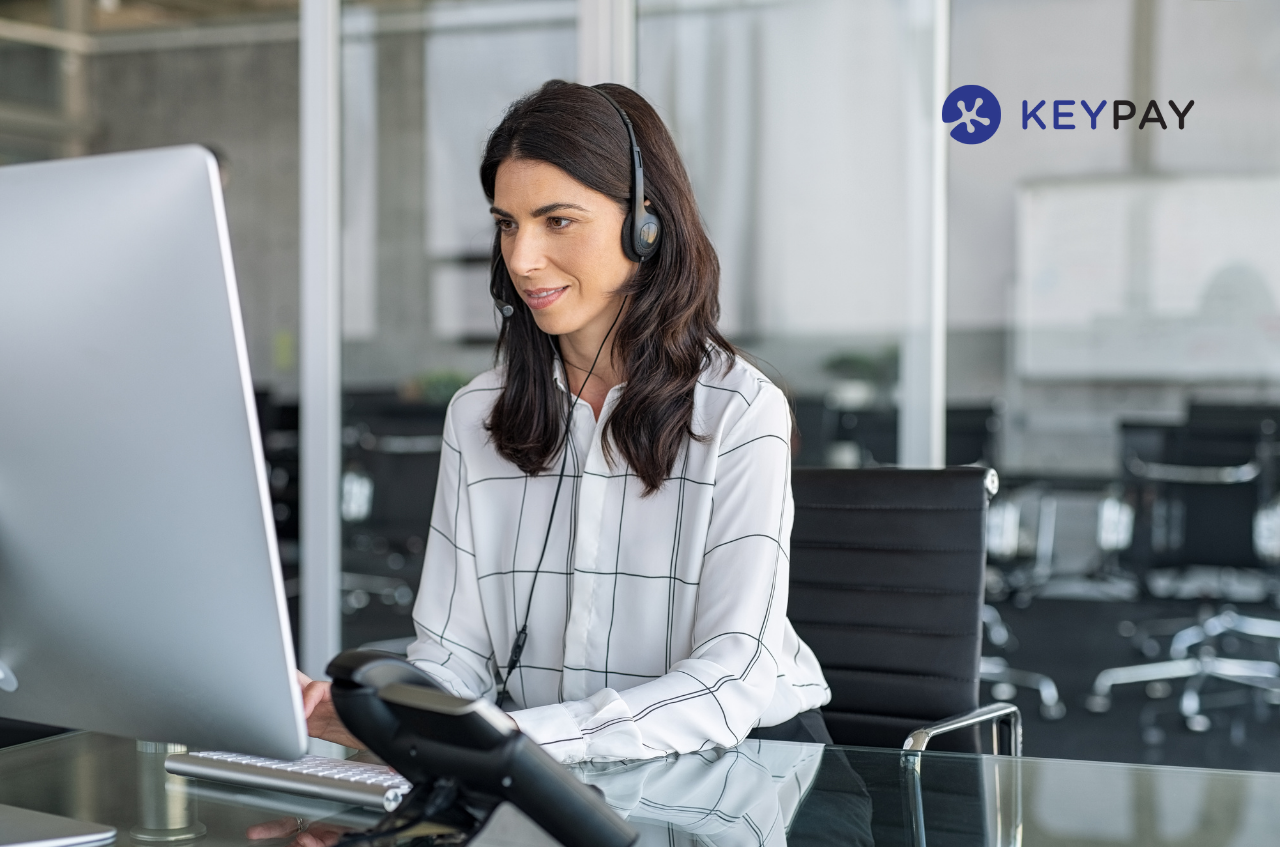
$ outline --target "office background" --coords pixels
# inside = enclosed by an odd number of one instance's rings
[[[990,598],[1013,636],[988,643],[988,655],[1056,680],[1066,717],[1028,720],[1029,754],[1280,769],[1273,702],[1211,680],[1200,730],[1159,708],[1179,699],[1182,681],[1116,692],[1110,712],[1093,715],[1084,705],[1098,671],[1163,657],[1169,634],[1145,621],[1210,617],[1230,603],[1247,616],[1274,619],[1280,541],[1266,535],[1274,478],[1272,438],[1280,413],[1280,239],[1280,7],[1261,0],[460,0],[342,3],[336,54],[311,66],[336,72],[330,86],[299,71],[324,16],[286,0],[0,0],[0,164],[193,142],[209,145],[220,161],[288,587],[300,595],[300,478],[307,463],[299,425],[307,351],[302,291],[307,156],[335,155],[340,326],[341,421],[330,430],[335,479],[329,508],[341,563],[318,602],[331,605],[345,646],[407,637],[432,494],[444,404],[457,386],[489,366],[496,322],[485,288],[491,225],[476,175],[480,145],[508,102],[550,78],[630,81],[657,106],[680,146],[722,262],[722,325],[794,398],[799,464],[849,466],[934,462],[929,431],[942,423],[931,313],[945,279],[945,461],[995,466],[1005,482],[993,513]],[[945,171],[935,165],[938,60],[952,85],[979,83],[1000,96],[1004,122],[988,143],[946,146]],[[1076,104],[1073,131],[1053,128],[1053,100],[1160,102],[1168,129],[1132,120],[1113,130],[1109,104],[1096,123]],[[1213,649],[1275,660],[1275,641],[1226,635]],[[1022,121],[1022,102],[1046,101],[1047,129]],[[1235,482],[1207,483],[1188,470],[1242,469]],[[1011,694],[1033,716],[1044,698],[1025,684]],[[315,127],[332,126],[334,146],[302,130],[306,102]],[[1182,130],[1165,103],[1196,100]],[[314,110],[338,102],[331,126]]]

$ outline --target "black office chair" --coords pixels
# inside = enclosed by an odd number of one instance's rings
[[[1278,516],[1276,420],[1280,420],[1280,407],[1190,405],[1184,425],[1124,424],[1121,428],[1121,459],[1125,482],[1139,506],[1125,563],[1145,575],[1148,590],[1157,597],[1203,598],[1246,602],[1267,599],[1280,604],[1280,582],[1275,569],[1280,556],[1273,530]],[[1280,667],[1273,661],[1280,636],[1280,621],[1241,614],[1230,604],[1189,617],[1122,623],[1121,634],[1131,639],[1147,659],[1157,659],[1164,648],[1157,638],[1169,636],[1167,660],[1105,669],[1096,678],[1085,708],[1100,713],[1110,710],[1114,686],[1145,682],[1149,696],[1158,700],[1173,692],[1172,681],[1187,680],[1176,709],[1190,731],[1205,732],[1213,725],[1204,708],[1215,702],[1257,707],[1258,699],[1280,697]],[[1201,692],[1208,678],[1238,684],[1254,691],[1227,691],[1228,696],[1202,698]],[[1143,736],[1149,744],[1162,744],[1166,733],[1154,724],[1156,710],[1143,710]],[[1219,656],[1220,649],[1235,643],[1234,656]]]
[[[894,469],[796,469],[792,479],[796,513],[791,546],[791,589],[789,616],[798,633],[814,651],[832,689],[832,702],[822,711],[833,738],[839,744],[912,749],[937,735],[936,748],[975,753],[981,749],[977,725],[987,721],[1009,720],[1009,750],[1016,753],[1021,743],[1016,708],[1003,704],[978,709],[985,557],[985,519],[988,500],[999,486],[995,472],[974,466],[934,471]],[[946,729],[928,727],[947,718]]]
[[[965,759],[933,761],[924,771],[918,751],[926,747],[964,752],[983,751],[978,725],[992,723],[991,751],[1021,754],[1021,725],[1017,708],[1008,702],[978,708],[987,503],[999,484],[993,470],[964,467],[937,471],[877,469],[796,469],[792,478],[796,512],[791,544],[790,621],[818,658],[834,697],[823,713],[834,742],[845,745],[903,748],[899,764],[880,763],[896,772],[863,773],[876,810],[873,820],[876,843],[887,842],[922,846],[927,827],[931,844],[962,845],[1006,844],[1003,826],[986,821],[986,777],[977,763]],[[995,821],[1020,817],[1020,805],[1014,804],[1009,814],[997,813]],[[823,773],[840,771],[835,760],[824,763]]]

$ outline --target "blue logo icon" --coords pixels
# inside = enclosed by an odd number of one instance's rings
[[[964,144],[979,144],[991,138],[999,127],[1001,119],[1000,105],[994,94],[985,87],[977,85],[965,85],[957,88],[950,93],[942,107],[942,121],[947,124],[959,122],[950,132],[952,138]]]

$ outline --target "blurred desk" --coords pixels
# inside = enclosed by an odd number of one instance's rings
[[[919,761],[924,838],[917,838],[910,826],[910,781],[902,753],[891,750],[748,742],[739,748],[638,763],[595,763],[575,769],[581,778],[600,787],[613,805],[642,831],[641,845],[787,845],[791,847],[928,845],[1196,845],[1202,847],[1275,843],[1280,837],[1280,774],[934,753],[923,754]],[[249,842],[246,828],[285,816],[361,828],[376,818],[369,812],[277,793],[228,787],[171,776],[157,780],[153,765],[165,752],[133,741],[79,732],[0,751],[0,802],[116,826],[120,845],[143,844],[129,833],[155,828],[158,815],[173,824],[204,829],[196,845],[281,845],[282,840]]]

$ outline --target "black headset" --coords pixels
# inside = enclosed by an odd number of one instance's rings
[[[644,262],[655,253],[660,241],[662,231],[660,219],[645,206],[643,168],[641,152],[629,117],[617,102],[599,87],[592,88],[607,100],[617,112],[626,128],[630,145],[632,173],[631,188],[632,209],[625,218],[622,229],[622,244],[625,255],[633,262]]]
[[[619,104],[599,87],[591,87],[616,110],[624,125],[629,139],[631,165],[631,194],[632,208],[627,214],[622,225],[621,238],[623,252],[630,261],[642,263],[655,254],[661,240],[662,228],[660,219],[645,206],[643,168],[641,152],[629,117]],[[495,262],[491,279],[491,293],[496,307],[504,319],[514,315],[514,307],[504,300]]]

